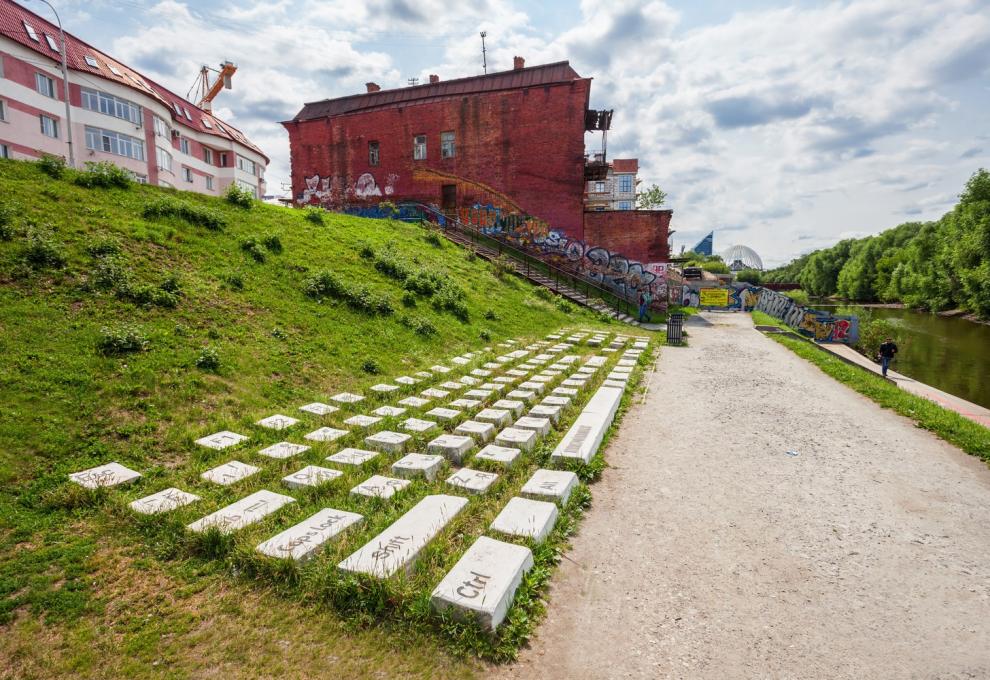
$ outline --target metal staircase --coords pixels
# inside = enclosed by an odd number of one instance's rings
[[[489,234],[484,234],[475,226],[462,223],[453,216],[421,203],[403,203],[403,207],[414,206],[419,214],[420,221],[435,228],[448,239],[469,249],[477,255],[489,261],[496,260],[503,263],[521,277],[555,292],[566,299],[633,326],[641,325],[629,312],[635,313],[637,302],[633,297],[602,287],[600,283],[577,271],[561,268]]]

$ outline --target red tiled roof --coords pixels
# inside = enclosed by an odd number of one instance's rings
[[[292,120],[299,121],[345,114],[370,109],[445,97],[564,83],[582,79],[566,60],[554,63],[421,85],[347,96],[339,98],[307,103]]]
[[[258,147],[253,144],[236,128],[201,109],[164,87],[146,78],[136,71],[67,32],[65,32],[67,68],[119,83],[157,99],[168,108],[174,122],[202,133],[233,140],[255,151],[270,160]],[[61,46],[58,27],[34,13],[10,0],[0,0],[0,34],[61,64],[61,55],[59,51],[50,47],[46,36],[50,36],[56,45]],[[25,22],[34,29],[39,41],[33,40],[25,28]],[[190,119],[175,110],[176,104],[189,113]],[[86,61],[87,55],[98,64],[95,68]],[[203,120],[208,120],[212,128],[205,126]]]
[[[638,172],[638,159],[612,159],[612,168],[614,173],[634,173]]]

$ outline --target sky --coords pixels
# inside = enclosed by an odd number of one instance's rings
[[[990,0],[867,0],[852,2],[777,2],[770,0],[684,0],[565,1],[331,0],[55,0],[66,29],[184,96],[193,84],[202,64],[237,63],[232,90],[220,93],[214,111],[242,130],[273,159],[267,172],[268,190],[279,194],[289,178],[288,137],[278,121],[290,119],[305,102],[363,92],[369,80],[391,89],[435,73],[446,79],[482,73],[480,30],[486,31],[488,72],[511,69],[513,55],[523,56],[530,65],[567,59],[583,77],[592,77],[592,108],[615,110],[608,142],[609,158],[639,158],[642,187],[656,183],[667,191],[676,251],[692,245],[714,229],[716,252],[740,243],[754,248],[769,268],[844,238],[866,236],[905,222],[937,219],[952,206],[970,174],[990,163]],[[48,12],[38,0],[19,0],[35,12]],[[601,136],[587,136],[590,151],[599,149]]]

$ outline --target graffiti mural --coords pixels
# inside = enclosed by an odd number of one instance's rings
[[[296,198],[298,205],[316,205],[329,209],[337,209],[352,201],[365,201],[393,195],[395,185],[400,176],[394,173],[385,174],[385,186],[380,186],[372,173],[366,172],[354,179],[349,175],[322,176],[318,174],[304,178],[305,188]]]
[[[824,311],[816,310],[799,305],[785,295],[766,289],[761,289],[756,309],[776,318],[803,335],[819,342],[840,342],[854,345],[858,339],[858,316],[836,316]]]

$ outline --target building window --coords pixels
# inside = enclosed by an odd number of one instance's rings
[[[165,120],[156,115],[153,118],[153,125],[155,133],[158,136],[166,138],[170,137],[171,131],[170,127]]]
[[[86,136],[86,148],[127,157],[140,161],[144,161],[144,145],[141,140],[121,133],[87,126],[85,130]]]
[[[172,168],[172,157],[170,153],[161,147],[156,147],[157,167],[160,170],[171,172]]]
[[[36,73],[36,90],[43,95],[51,98],[55,98],[55,83],[53,79],[40,73]]]
[[[0,146],[0,158],[6,159],[10,158],[9,148],[6,144]]]
[[[0,121],[7,121],[6,112],[6,105],[4,100],[0,100]]]
[[[93,68],[99,69],[99,65],[95,58],[91,56],[87,55],[83,57],[86,63],[86,64]]]
[[[213,190],[213,177],[211,176],[206,176],[205,179],[206,189],[209,190]]]
[[[238,154],[237,157],[237,168],[252,175],[256,175],[256,167],[254,162]]]
[[[378,166],[380,161],[380,155],[379,142],[375,141],[371,141],[368,145],[369,151],[369,166]]]
[[[605,191],[605,182],[597,181],[599,182],[595,182],[595,187],[594,192],[597,193],[604,193]]]
[[[208,164],[213,164],[212,154],[212,150],[204,147],[203,152],[204,157],[204,161]]]
[[[134,174],[134,179],[137,183],[142,184],[148,184],[148,177],[145,175]]]
[[[142,123],[142,115],[140,106],[129,101],[114,96],[108,93],[83,88],[81,91],[83,108],[126,120],[140,127]]]
[[[42,114],[40,117],[40,125],[42,134],[49,137],[58,138],[58,122],[54,119],[48,116]]]
[[[222,167],[227,167],[227,153],[223,152],[222,151],[219,155],[219,166]]]
[[[618,210],[632,210],[632,203],[629,201],[620,201],[618,204]]]
[[[425,160],[427,157],[427,150],[426,141],[427,139],[425,135],[414,136],[413,160]]]
[[[633,175],[621,175],[619,178],[619,191],[623,193],[631,193],[633,190]]]
[[[191,169],[187,167],[182,167],[184,180],[188,183],[193,183],[193,174]]]
[[[441,134],[441,158],[451,158],[455,157],[455,132],[445,132]]]
[[[236,184],[242,189],[250,192],[253,197],[257,198],[257,187],[248,182],[241,180],[236,180]]]
[[[29,24],[25,21],[21,21],[24,27],[26,32],[31,39],[36,42],[40,42],[39,38],[34,28]]]
[[[57,53],[59,52],[59,48],[56,42],[53,37],[48,34],[45,34],[46,41],[51,49]]]
[[[185,138],[181,138],[179,141],[179,148],[182,153],[188,155],[189,153],[189,141]]]

